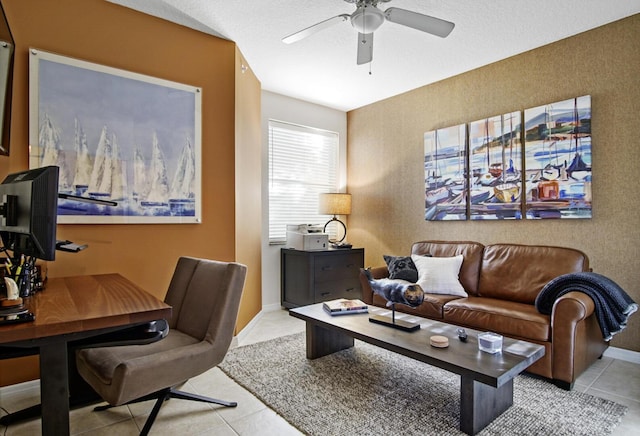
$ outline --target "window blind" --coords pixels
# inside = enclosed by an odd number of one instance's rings
[[[269,243],[284,243],[286,239],[286,224],[318,224],[323,225],[332,217],[318,214],[319,193],[336,192],[338,180],[338,159],[339,133],[277,121],[269,120]],[[330,239],[336,236],[330,234]]]

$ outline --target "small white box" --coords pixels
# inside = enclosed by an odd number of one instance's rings
[[[324,250],[328,249],[328,235],[323,233],[303,233],[292,231],[287,231],[287,239],[286,244],[288,248],[293,248],[299,250]]]
[[[503,336],[495,333],[489,332],[478,334],[478,346],[480,350],[492,354],[500,352],[502,351]]]

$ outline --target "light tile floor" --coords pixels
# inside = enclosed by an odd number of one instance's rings
[[[200,394],[239,402],[237,408],[226,408],[188,401],[172,400],[164,405],[151,431],[151,435],[244,435],[285,436],[302,434],[247,391],[234,382],[218,369],[215,368],[185,383],[182,389]],[[640,435],[640,365],[605,357],[596,363],[577,380],[574,389],[615,401],[628,406],[629,411],[615,431],[615,436]],[[70,414],[71,435],[137,435],[144,424],[147,415],[152,407],[151,401],[129,406],[122,406],[103,412],[93,412],[93,406],[74,410]],[[286,310],[278,310],[262,314],[250,330],[240,335],[239,346],[262,341],[281,336],[304,331],[304,322],[289,316]],[[36,403],[39,399],[38,387],[28,383],[23,391],[14,389],[0,396],[0,407],[13,411]],[[31,436],[40,434],[40,419],[29,421],[0,428],[0,435]]]

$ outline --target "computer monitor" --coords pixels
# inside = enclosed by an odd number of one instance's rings
[[[0,236],[6,249],[13,251],[13,258],[23,256],[51,261],[55,259],[59,168],[55,166],[48,166],[20,172],[8,175],[0,185]]]

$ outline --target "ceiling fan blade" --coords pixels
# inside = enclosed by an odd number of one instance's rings
[[[299,31],[287,36],[282,39],[282,42],[289,44],[296,42],[309,36],[331,26],[340,22],[348,20],[351,16],[347,14],[342,14],[323,21]]]
[[[357,58],[357,64],[360,65],[368,63],[372,61],[373,49],[373,38],[374,34],[372,33],[365,34],[359,33],[358,35]]]
[[[448,36],[456,25],[451,22],[412,11],[394,7],[390,7],[385,10],[385,18],[389,21],[416,29],[428,33],[444,38]]]

